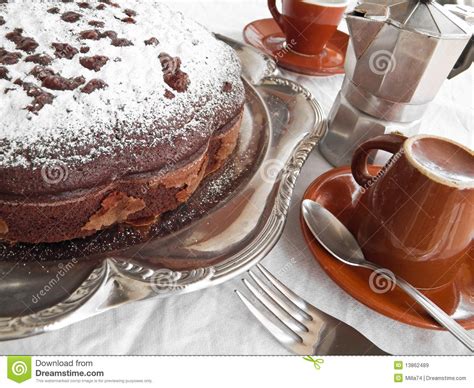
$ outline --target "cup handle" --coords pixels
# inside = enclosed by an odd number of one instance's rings
[[[370,186],[376,178],[369,174],[367,166],[368,157],[371,150],[382,150],[394,154],[398,153],[402,148],[404,142],[407,138],[404,136],[396,134],[385,134],[373,138],[365,142],[358,146],[353,155],[351,168],[353,177],[360,186],[365,187]],[[382,172],[387,168],[390,162],[388,162],[383,168]]]
[[[276,5],[276,0],[268,0],[268,7],[274,19],[284,33],[284,27],[282,21],[282,16],[278,9]]]

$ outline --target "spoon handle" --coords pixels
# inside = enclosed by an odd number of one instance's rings
[[[388,274],[388,271],[371,263],[370,269],[377,270],[378,274],[393,282],[393,281],[419,304],[441,325],[449,331],[472,352],[474,352],[474,341],[466,330],[440,308],[408,282],[392,273]]]

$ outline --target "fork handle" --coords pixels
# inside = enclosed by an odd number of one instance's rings
[[[430,314],[438,323],[449,331],[472,352],[474,352],[474,341],[466,330],[440,308],[408,282],[394,274],[396,286],[397,285],[410,296]],[[393,278],[385,273],[385,269],[374,264],[370,263],[367,267],[373,270],[378,270],[379,275],[393,282]]]

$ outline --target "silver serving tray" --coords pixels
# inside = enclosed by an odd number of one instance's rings
[[[169,219],[169,227],[180,225],[178,229],[140,244],[94,258],[72,259],[64,256],[56,260],[0,261],[0,340],[21,338],[59,329],[124,304],[145,299],[183,294],[219,284],[246,271],[266,256],[277,242],[283,231],[295,182],[306,159],[325,131],[324,112],[308,91],[296,83],[273,75],[276,67],[272,60],[249,47],[222,36],[216,36],[233,47],[241,58],[247,95],[244,118],[238,148],[232,159],[219,174],[209,177],[186,205],[174,212]],[[197,217],[187,219],[191,212]]]

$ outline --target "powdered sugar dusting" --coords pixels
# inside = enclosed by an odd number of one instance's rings
[[[230,109],[243,100],[243,89],[240,79],[240,63],[231,48],[213,38],[205,28],[156,2],[118,1],[119,8],[106,4],[97,8],[102,2],[89,2],[90,8],[81,8],[78,3],[17,1],[7,4],[0,4],[0,15],[5,22],[0,28],[0,47],[11,52],[19,52],[21,57],[18,63],[3,65],[8,71],[8,79],[0,79],[0,167],[14,167],[37,168],[58,159],[69,166],[81,164],[103,155],[110,155],[136,146],[161,144],[195,131],[208,131],[216,125],[215,109]],[[41,82],[30,73],[37,64],[23,61],[30,54],[48,54],[54,61],[47,67],[66,78],[85,77],[86,83],[96,78],[108,85],[89,94],[81,92],[83,85],[73,90],[59,90],[43,89],[54,96],[52,103],[46,105],[36,113],[24,109],[33,102],[23,88],[12,81],[19,80],[41,86]],[[189,84],[185,92],[172,91],[164,80],[160,52],[181,59],[181,70],[189,76]],[[31,53],[22,52],[4,36],[16,28],[22,29],[24,36],[31,37],[40,45]],[[80,33],[87,30],[114,31],[119,39],[131,40],[132,46],[114,46],[108,36],[97,40],[81,39]],[[80,51],[70,59],[56,57],[52,43],[66,43]],[[102,67],[89,69],[81,65],[81,57],[105,56],[109,59]],[[67,12],[75,12],[81,15],[77,22],[66,22],[60,18]],[[226,82],[231,82],[232,89],[222,88]],[[145,44],[153,37],[160,43]],[[56,6],[60,12],[47,12]]]

